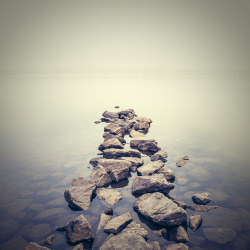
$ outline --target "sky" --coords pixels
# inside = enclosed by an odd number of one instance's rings
[[[250,18],[250,2],[246,0],[213,0],[207,1],[201,0],[177,1],[159,0],[154,1],[144,0],[104,0],[88,1],[84,0],[66,1],[0,0],[0,74],[22,72],[28,73],[47,72],[61,72],[70,74],[91,72],[102,69],[153,69],[180,70],[184,69],[191,70],[249,70]]]

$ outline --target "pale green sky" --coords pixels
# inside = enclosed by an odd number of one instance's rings
[[[242,0],[233,1],[229,0],[191,0],[187,1],[131,0],[122,1],[116,0],[104,0],[86,1],[82,0],[68,1],[0,0],[0,68],[1,72],[10,71],[24,71],[30,73],[34,71],[47,71],[63,69],[64,73],[84,72],[91,68],[140,68],[189,69],[208,69],[245,70],[249,69],[250,19],[250,2]]]

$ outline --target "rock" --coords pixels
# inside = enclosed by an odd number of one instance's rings
[[[159,174],[163,174],[166,180],[171,180],[175,179],[175,177],[174,172],[170,169],[164,166],[156,173]]]
[[[182,243],[177,243],[179,244],[170,244],[164,249],[167,250],[187,250],[190,248],[188,246]]]
[[[188,235],[186,231],[182,226],[178,226],[177,228],[176,237],[176,241],[179,242],[183,242],[185,243],[189,241],[189,239]]]
[[[145,122],[147,123],[150,124],[152,123],[152,120],[149,118],[143,117],[135,117],[135,120],[138,122],[142,122],[140,123]]]
[[[109,133],[117,135],[119,134],[124,135],[126,132],[126,128],[121,126],[117,123],[111,123],[109,124],[104,127],[104,131],[107,132],[111,132]]]
[[[138,130],[145,130],[149,129],[150,125],[149,123],[145,122],[136,122],[133,127],[133,129]]]
[[[97,187],[101,187],[110,184],[112,182],[111,178],[107,172],[105,170],[103,166],[99,165],[93,169],[93,170],[90,178],[92,183],[94,183]]]
[[[192,197],[193,202],[199,205],[205,205],[211,201],[214,201],[207,196],[211,195],[211,193],[206,193],[206,192],[204,193],[200,193],[200,194],[198,193],[193,196]]]
[[[105,141],[109,140],[110,139],[115,138],[119,140],[123,145],[124,143],[125,145],[126,141],[122,136],[118,135],[114,135],[108,132],[105,132],[103,136]]]
[[[66,231],[66,227],[64,226],[59,226],[61,227],[57,227],[56,230],[59,231]]]
[[[156,161],[154,162],[150,162],[138,168],[137,169],[138,174],[143,176],[148,175],[150,175],[159,171],[164,165],[165,164],[161,161]]]
[[[119,159],[128,161],[132,163],[132,166],[142,166],[144,162],[143,159],[135,157],[120,157]]]
[[[184,159],[182,160],[189,160],[189,156],[186,155],[186,156],[181,157]]]
[[[38,244],[33,242],[29,242],[25,247],[25,250],[49,250],[49,248],[45,247],[43,247],[39,245]]]
[[[128,224],[128,226],[124,229],[123,229],[122,233],[123,233],[139,234],[140,235],[146,240],[149,238],[149,234],[148,231],[141,227],[141,225],[136,223],[137,222],[133,221],[132,222]]]
[[[141,158],[141,153],[139,151],[131,149],[105,149],[103,152],[103,157],[106,158],[110,159],[111,158],[128,157],[136,157]]]
[[[118,182],[123,179],[127,178],[127,177],[129,173],[129,168],[125,166],[119,166],[116,168],[112,169],[110,173],[110,178],[111,176],[112,181],[117,182]]]
[[[113,107],[119,109],[121,107],[118,106]]]
[[[101,122],[103,122],[112,123],[116,121],[116,119],[109,118],[103,117],[101,118]]]
[[[84,248],[83,249],[83,244],[79,243],[81,244],[77,244],[72,250],[83,250]]]
[[[108,159],[100,157],[97,158],[92,158],[94,159],[90,160],[90,164],[94,166],[94,167],[98,165],[99,165],[103,166],[106,172],[111,172],[113,168],[114,169],[118,168],[120,166],[127,166],[125,167],[130,168],[132,165],[132,163],[128,161],[124,160],[114,159]]]
[[[193,215],[195,216],[190,216],[189,221],[189,227],[194,231],[196,231],[199,226],[200,226],[202,222],[202,218],[201,215]]]
[[[112,215],[108,215],[104,213],[102,213],[100,219],[99,226],[98,224],[97,232],[103,227],[107,224],[107,223],[112,217]]]
[[[173,200],[174,204],[175,202],[176,204],[184,209],[185,209],[189,206],[187,204],[181,201]]]
[[[151,162],[152,161],[158,161],[159,160],[163,162],[167,162],[166,158],[162,157],[162,155],[156,154],[152,155],[150,157]],[[159,152],[158,150],[157,154]]]
[[[139,132],[135,130],[131,130],[129,134],[130,137],[135,138],[140,137],[144,137],[145,135],[144,134]]]
[[[118,233],[132,221],[132,218],[129,212],[123,214],[112,219],[105,225],[104,230],[107,233],[111,233],[116,234]]]
[[[161,250],[161,248],[158,242],[156,241],[152,242],[149,243],[149,244],[152,248],[152,250]]]
[[[76,218],[68,223],[66,226],[66,237],[68,242],[73,244],[81,242],[83,240],[89,240],[94,239],[94,235],[91,226],[87,220],[83,215],[81,215]]]
[[[164,226],[173,226],[180,225],[183,223],[187,222],[187,214],[185,210],[177,205],[171,200],[162,194],[162,193],[157,192],[155,193],[148,193],[141,196],[134,202],[133,206],[134,210],[138,212],[155,223]]]
[[[51,245],[52,243],[52,241],[55,236],[56,235],[51,235],[45,239],[44,244],[46,244]]]
[[[145,137],[139,137],[135,139],[131,139],[130,143],[130,147],[133,148],[137,148],[140,146],[138,145],[144,144],[148,142],[152,142],[155,143],[155,140],[153,139],[149,139]]]
[[[164,236],[162,235],[167,235],[167,230],[164,228],[160,230],[152,230],[152,233],[160,237]]]
[[[93,182],[87,180],[82,177],[80,177],[78,178],[73,180],[72,183],[73,187],[66,189],[64,193],[64,197],[71,207],[80,209],[87,210],[90,206],[91,198],[93,193],[96,188],[96,185],[92,183]]]
[[[182,158],[181,158],[177,161],[176,165],[177,167],[181,167],[185,165],[187,162]]]
[[[123,110],[119,112],[118,112],[120,120],[121,119],[126,119],[124,118],[133,119],[136,115],[133,109],[126,109],[128,110]]]
[[[123,149],[124,147],[122,143],[116,138],[113,138],[106,140],[97,148],[102,151],[102,150],[110,148],[114,148]]]
[[[108,208],[103,212],[107,215],[113,215],[113,210],[110,206],[109,208]]]
[[[101,121],[96,121],[93,123],[97,124],[101,123]]]
[[[203,228],[203,232],[207,239],[218,244],[225,244],[232,241],[236,236],[237,234],[234,230],[227,228]]]
[[[143,144],[140,144],[138,147],[138,149],[141,151],[156,152],[162,149],[158,146],[157,145],[156,143],[152,142],[147,142]]]
[[[132,184],[132,193],[137,193],[141,194],[155,192],[161,192],[167,194],[174,188],[174,184],[173,183],[169,183],[165,178],[163,174],[156,174],[152,176],[139,176],[135,178]]]
[[[119,118],[119,117],[118,113],[114,112],[103,111],[105,112],[101,115],[104,117],[109,118]]]
[[[122,196],[120,192],[112,189],[104,188],[100,188],[96,190],[97,197],[101,200],[103,200],[109,204],[109,205],[113,205],[119,202],[122,198]]]
[[[120,233],[122,234],[114,235],[116,236],[110,235],[100,248],[100,250],[108,250],[113,249],[111,250],[131,249],[135,249],[152,250],[156,250],[154,245],[146,242],[144,238],[141,235],[132,233]]]
[[[219,207],[217,206],[213,206],[197,205],[187,205],[187,208],[193,210],[197,212],[206,212],[213,209],[217,209]]]

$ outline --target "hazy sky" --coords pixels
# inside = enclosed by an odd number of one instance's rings
[[[90,67],[105,68],[109,67],[116,68],[124,67],[135,68],[199,69],[249,69],[250,19],[250,2],[242,0],[233,1],[229,0],[191,0],[187,1],[174,0],[170,1],[164,0],[126,0],[122,1],[116,0],[101,0],[89,1],[79,0],[71,1],[0,0],[0,71],[29,70],[55,70],[62,69],[67,72],[82,71]]]

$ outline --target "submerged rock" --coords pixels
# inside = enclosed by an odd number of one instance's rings
[[[43,247],[41,246],[36,243],[32,242],[30,242],[25,246],[25,250],[48,250],[51,248]]]
[[[114,148],[123,149],[124,147],[123,145],[118,138],[110,138],[112,139],[108,139],[103,142],[98,148],[98,149],[102,151],[102,150],[110,148]]]
[[[182,243],[177,243],[179,244],[170,244],[164,249],[167,250],[187,250],[190,248],[188,246]]]
[[[104,158],[108,158],[108,159],[112,158],[127,157],[136,157],[141,158],[141,153],[139,151],[131,149],[105,149],[103,152],[103,154]]]
[[[138,174],[143,176],[148,175],[152,175],[154,173],[158,172],[164,165],[165,164],[161,161],[156,161],[154,162],[150,162],[138,168],[137,169]]]
[[[76,218],[68,223],[66,226],[66,237],[68,242],[73,244],[78,243],[84,240],[89,240],[94,238],[94,235],[91,226],[87,220],[83,215],[81,215]]]
[[[152,176],[139,176],[135,178],[132,184],[132,193],[139,193],[141,194],[155,192],[161,192],[167,194],[174,188],[174,184],[173,183],[169,183],[165,178],[163,174],[156,174]]]
[[[55,236],[56,235],[51,235],[44,240],[44,244],[46,244],[51,245],[52,243],[52,241]]]
[[[155,223],[164,226],[173,226],[180,225],[183,223],[187,222],[187,215],[186,211],[182,208],[180,207],[171,200],[162,194],[162,193],[157,192],[155,193],[148,193],[141,196],[134,202],[133,208],[138,212]]]
[[[207,193],[205,192],[203,193],[198,193],[193,196],[192,197],[193,202],[199,205],[205,205],[211,201],[214,201],[207,196],[211,195],[211,193]]]
[[[100,188],[96,190],[97,197],[101,200],[103,200],[109,204],[109,205],[113,205],[119,202],[122,198],[122,194],[118,191],[112,189],[104,188]]]
[[[137,222],[133,221],[132,222],[128,224],[128,226],[124,229],[123,229],[122,233],[128,233],[141,235],[146,241],[149,237],[149,235],[148,231],[141,227],[141,225],[136,223]]]
[[[177,167],[181,167],[185,165],[187,162],[182,158],[181,158],[177,161],[176,165]]]
[[[156,173],[159,174],[163,174],[166,180],[171,180],[175,179],[175,176],[173,171],[165,166],[164,166]]]
[[[103,166],[99,165],[93,169],[93,170],[90,178],[92,183],[94,183],[97,187],[101,187],[110,184],[112,182],[111,178],[107,172],[105,170]]]
[[[187,205],[187,208],[193,210],[197,212],[206,212],[213,209],[217,209],[218,207],[219,206],[214,206],[198,205]]]
[[[193,215],[195,216],[190,216],[189,221],[189,227],[194,231],[196,231],[199,226],[200,226],[202,222],[202,218],[201,215]]]
[[[116,168],[112,169],[110,173],[110,178],[111,176],[112,181],[117,182],[118,182],[123,179],[127,178],[127,177],[129,173],[129,168],[126,166],[119,166]]]
[[[105,225],[104,230],[105,232],[110,233],[116,234],[118,233],[132,221],[132,218],[129,212],[123,214],[112,219]]]

